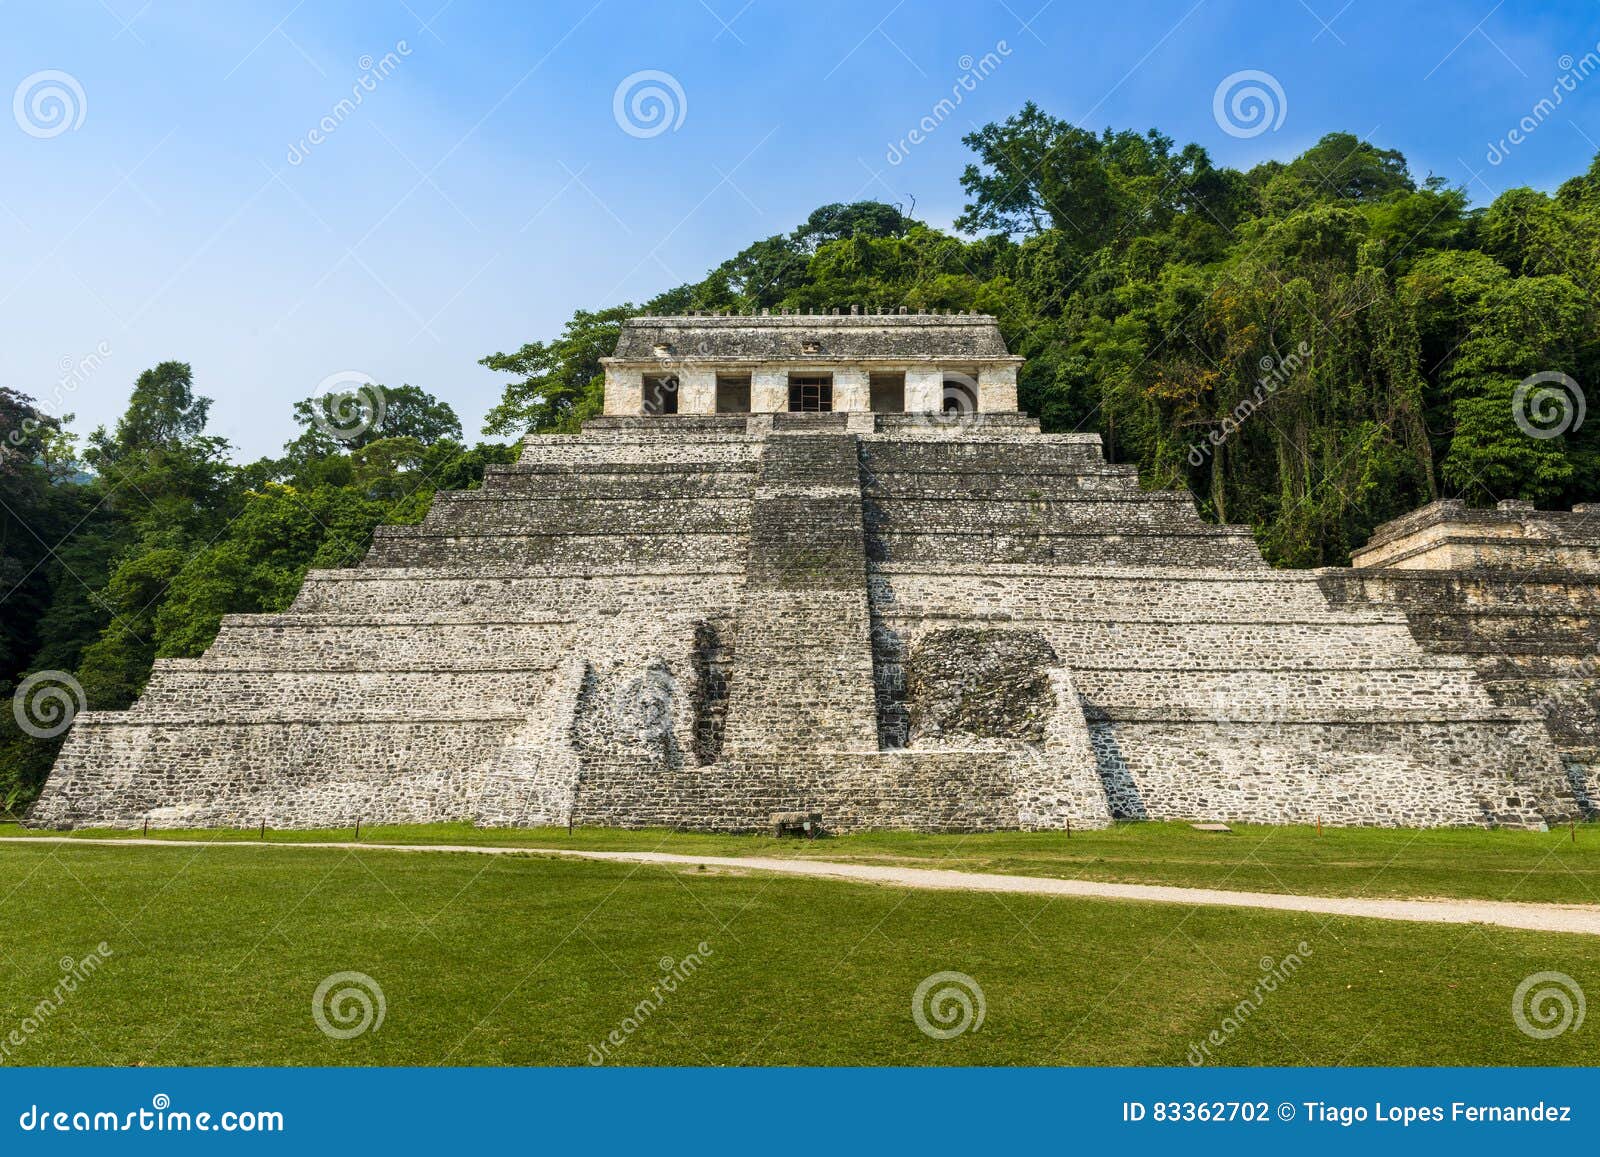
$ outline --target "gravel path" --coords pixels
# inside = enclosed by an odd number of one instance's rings
[[[262,843],[223,841],[202,844],[145,838],[83,839],[71,837],[0,837],[0,844],[70,843],[80,845],[285,849],[308,848],[505,855],[546,855],[616,862],[763,872],[924,889],[1008,893],[1190,905],[1253,908],[1402,921],[1459,924],[1476,923],[1536,931],[1600,935],[1600,905],[1502,902],[1458,899],[1398,899],[1308,896],[1157,885],[1121,884],[1096,881],[848,863],[796,858],[694,856],[650,851],[606,851],[470,845],[403,845],[348,842]]]

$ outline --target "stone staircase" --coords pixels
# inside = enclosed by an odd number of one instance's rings
[[[736,620],[725,750],[730,759],[745,759],[765,753],[877,751],[872,652],[865,580],[866,566],[856,436],[841,432],[774,435],[766,441],[751,507],[746,581]]]

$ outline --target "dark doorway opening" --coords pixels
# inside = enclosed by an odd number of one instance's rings
[[[669,415],[678,413],[678,379],[674,376],[661,376],[644,378],[642,412],[647,415]]]
[[[791,375],[789,382],[789,411],[811,413],[832,412],[833,406],[832,376],[811,376]]]
[[[746,414],[750,412],[751,389],[750,377],[745,376],[739,377],[718,375],[716,382],[716,412],[720,414]]]
[[[870,409],[875,413],[899,413],[905,411],[905,378],[903,373],[875,373],[869,375]]]

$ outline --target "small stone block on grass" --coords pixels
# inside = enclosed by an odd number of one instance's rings
[[[772,812],[769,821],[772,837],[777,838],[790,836],[813,838],[820,832],[822,816],[820,812],[796,812]]]

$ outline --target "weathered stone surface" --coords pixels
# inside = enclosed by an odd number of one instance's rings
[[[1571,511],[1539,511],[1527,502],[1506,499],[1493,508],[1468,508],[1462,500],[1440,500],[1378,527],[1368,544],[1352,553],[1355,568],[1525,571],[1562,570],[1600,575],[1600,510],[1580,506]]]
[[[912,313],[739,315],[706,313],[692,316],[635,318],[625,327],[614,354],[615,360],[657,362],[678,359],[700,362],[803,359],[826,369],[860,360],[929,359],[958,363],[967,358],[1010,358],[993,318],[985,315]]]
[[[1432,654],[1453,656],[1476,669],[1489,702],[1541,716],[1564,761],[1576,803],[1592,816],[1600,809],[1600,508],[1578,507],[1571,511],[1538,511],[1526,502],[1502,502],[1494,509],[1470,509],[1458,501],[1439,501],[1378,528],[1368,546],[1355,553],[1356,570],[1319,572],[1321,584],[1334,606],[1402,610],[1417,641]]]
[[[1048,669],[1056,665],[1058,657],[1040,632],[960,627],[928,633],[921,640],[905,665],[909,745],[962,737],[1042,742],[1056,703]]]

